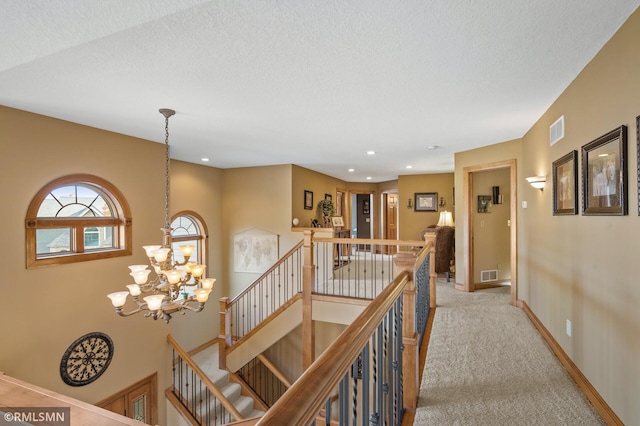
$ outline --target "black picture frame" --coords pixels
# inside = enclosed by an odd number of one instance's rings
[[[578,211],[578,155],[576,149],[552,162],[553,184],[553,215],[576,215]]]
[[[414,211],[434,212],[438,210],[438,192],[428,192],[426,193],[414,193]]]
[[[489,208],[492,202],[492,195],[478,195],[478,203],[477,212],[480,213],[490,213],[490,208]]]
[[[362,203],[362,214],[366,215],[370,214],[370,204],[369,200],[363,200]]]
[[[627,144],[627,127],[623,125],[590,142],[582,147],[582,214],[586,216],[592,215],[607,216],[618,216],[627,215],[628,211],[627,188],[628,177],[626,160]]]
[[[307,210],[313,210],[313,193],[312,191],[304,190],[304,209]]]

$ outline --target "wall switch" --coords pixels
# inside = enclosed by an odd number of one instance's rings
[[[527,201],[522,201],[522,208],[525,209],[527,208]]]
[[[568,318],[566,321],[566,333],[570,338],[572,335],[572,325],[570,320]]]
[[[480,222],[480,226],[482,229],[485,225],[485,224],[484,220],[481,220]]]
[[[511,225],[511,221],[509,218],[507,221],[507,226],[510,227]]]

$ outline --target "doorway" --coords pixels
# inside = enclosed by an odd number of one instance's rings
[[[509,211],[509,250],[511,290],[510,303],[515,306],[517,301],[517,210],[516,159],[508,160],[463,168],[463,217],[464,221],[463,228],[463,243],[465,275],[463,283],[456,283],[456,289],[471,292],[475,291],[474,264],[475,266],[474,235],[474,219],[477,213],[475,208],[477,204],[476,195],[474,191],[474,174],[485,171],[504,169],[508,169],[509,173],[508,207]]]
[[[383,233],[382,237],[385,239],[394,240],[398,239],[398,193],[382,193],[383,213]],[[395,254],[397,251],[397,246],[384,246],[385,254]]]
[[[372,238],[373,233],[372,212],[372,193],[352,193],[352,210],[351,214],[352,220],[351,227],[352,234],[353,238],[368,239]]]

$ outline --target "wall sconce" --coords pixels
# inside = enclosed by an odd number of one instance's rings
[[[413,200],[410,198],[409,197],[407,204],[407,208],[413,208]]]
[[[503,203],[503,198],[501,193],[500,195],[500,190],[499,186],[493,186],[492,189],[493,200],[492,201],[494,205],[501,204]]]
[[[535,177],[530,177],[526,178],[526,179],[532,187],[533,187],[542,191],[543,190],[545,185],[546,179],[544,176],[533,176]]]
[[[444,199],[444,197],[440,197],[439,206],[440,208],[445,207],[446,203]]]

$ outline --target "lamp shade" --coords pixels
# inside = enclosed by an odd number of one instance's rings
[[[157,294],[145,297],[144,298],[145,302],[147,302],[148,309],[151,311],[156,311],[160,309],[164,298],[164,294]]]
[[[202,288],[211,290],[216,280],[217,279],[211,278],[206,278],[201,280]]]
[[[440,227],[441,226],[448,226],[453,227],[455,226],[451,212],[444,210],[446,211],[440,212],[439,220],[436,226]]]
[[[116,292],[108,294],[108,296],[111,300],[114,307],[119,308],[117,307],[121,307],[125,304],[129,291],[119,291],[121,292]]]

